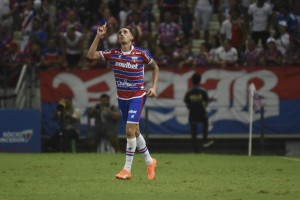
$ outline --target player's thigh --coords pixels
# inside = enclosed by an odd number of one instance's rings
[[[127,119],[127,123],[137,123],[138,125],[141,116],[142,110],[144,106],[146,100],[146,96],[144,95],[143,97],[135,98],[130,100],[129,109]]]
[[[128,114],[129,108],[128,106],[129,102],[128,102],[129,100],[118,99],[119,108],[122,120],[126,125]]]

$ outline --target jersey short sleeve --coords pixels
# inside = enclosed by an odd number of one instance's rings
[[[110,60],[112,53],[112,49],[108,49],[104,51],[98,51],[102,60],[106,61]]]
[[[153,61],[153,59],[150,53],[146,50],[144,50],[143,53],[143,59],[146,64],[151,64]]]

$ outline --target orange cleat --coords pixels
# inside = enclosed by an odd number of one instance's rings
[[[122,179],[123,180],[130,179],[131,177],[131,172],[130,172],[125,169],[124,169],[117,174],[114,176],[118,179]]]
[[[148,179],[151,180],[155,178],[155,168],[157,164],[157,160],[155,158],[151,158],[153,159],[153,163],[149,165],[148,165],[147,169],[148,173]]]

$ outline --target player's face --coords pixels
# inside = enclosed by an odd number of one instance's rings
[[[130,31],[128,30],[130,29],[124,28],[123,28],[119,30],[118,36],[119,42],[124,45],[125,44],[126,44],[130,43],[133,39],[133,37]]]

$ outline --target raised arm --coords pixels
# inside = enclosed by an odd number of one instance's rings
[[[99,53],[97,51],[98,44],[102,36],[106,33],[107,27],[106,28],[106,23],[102,26],[98,27],[96,36],[95,37],[92,44],[91,45],[87,54],[87,58],[92,59],[99,59],[100,57]]]
[[[159,68],[154,60],[149,65],[152,69],[152,73],[153,83],[152,87],[148,90],[146,95],[152,98],[156,96],[156,92],[157,86],[159,75]]]

